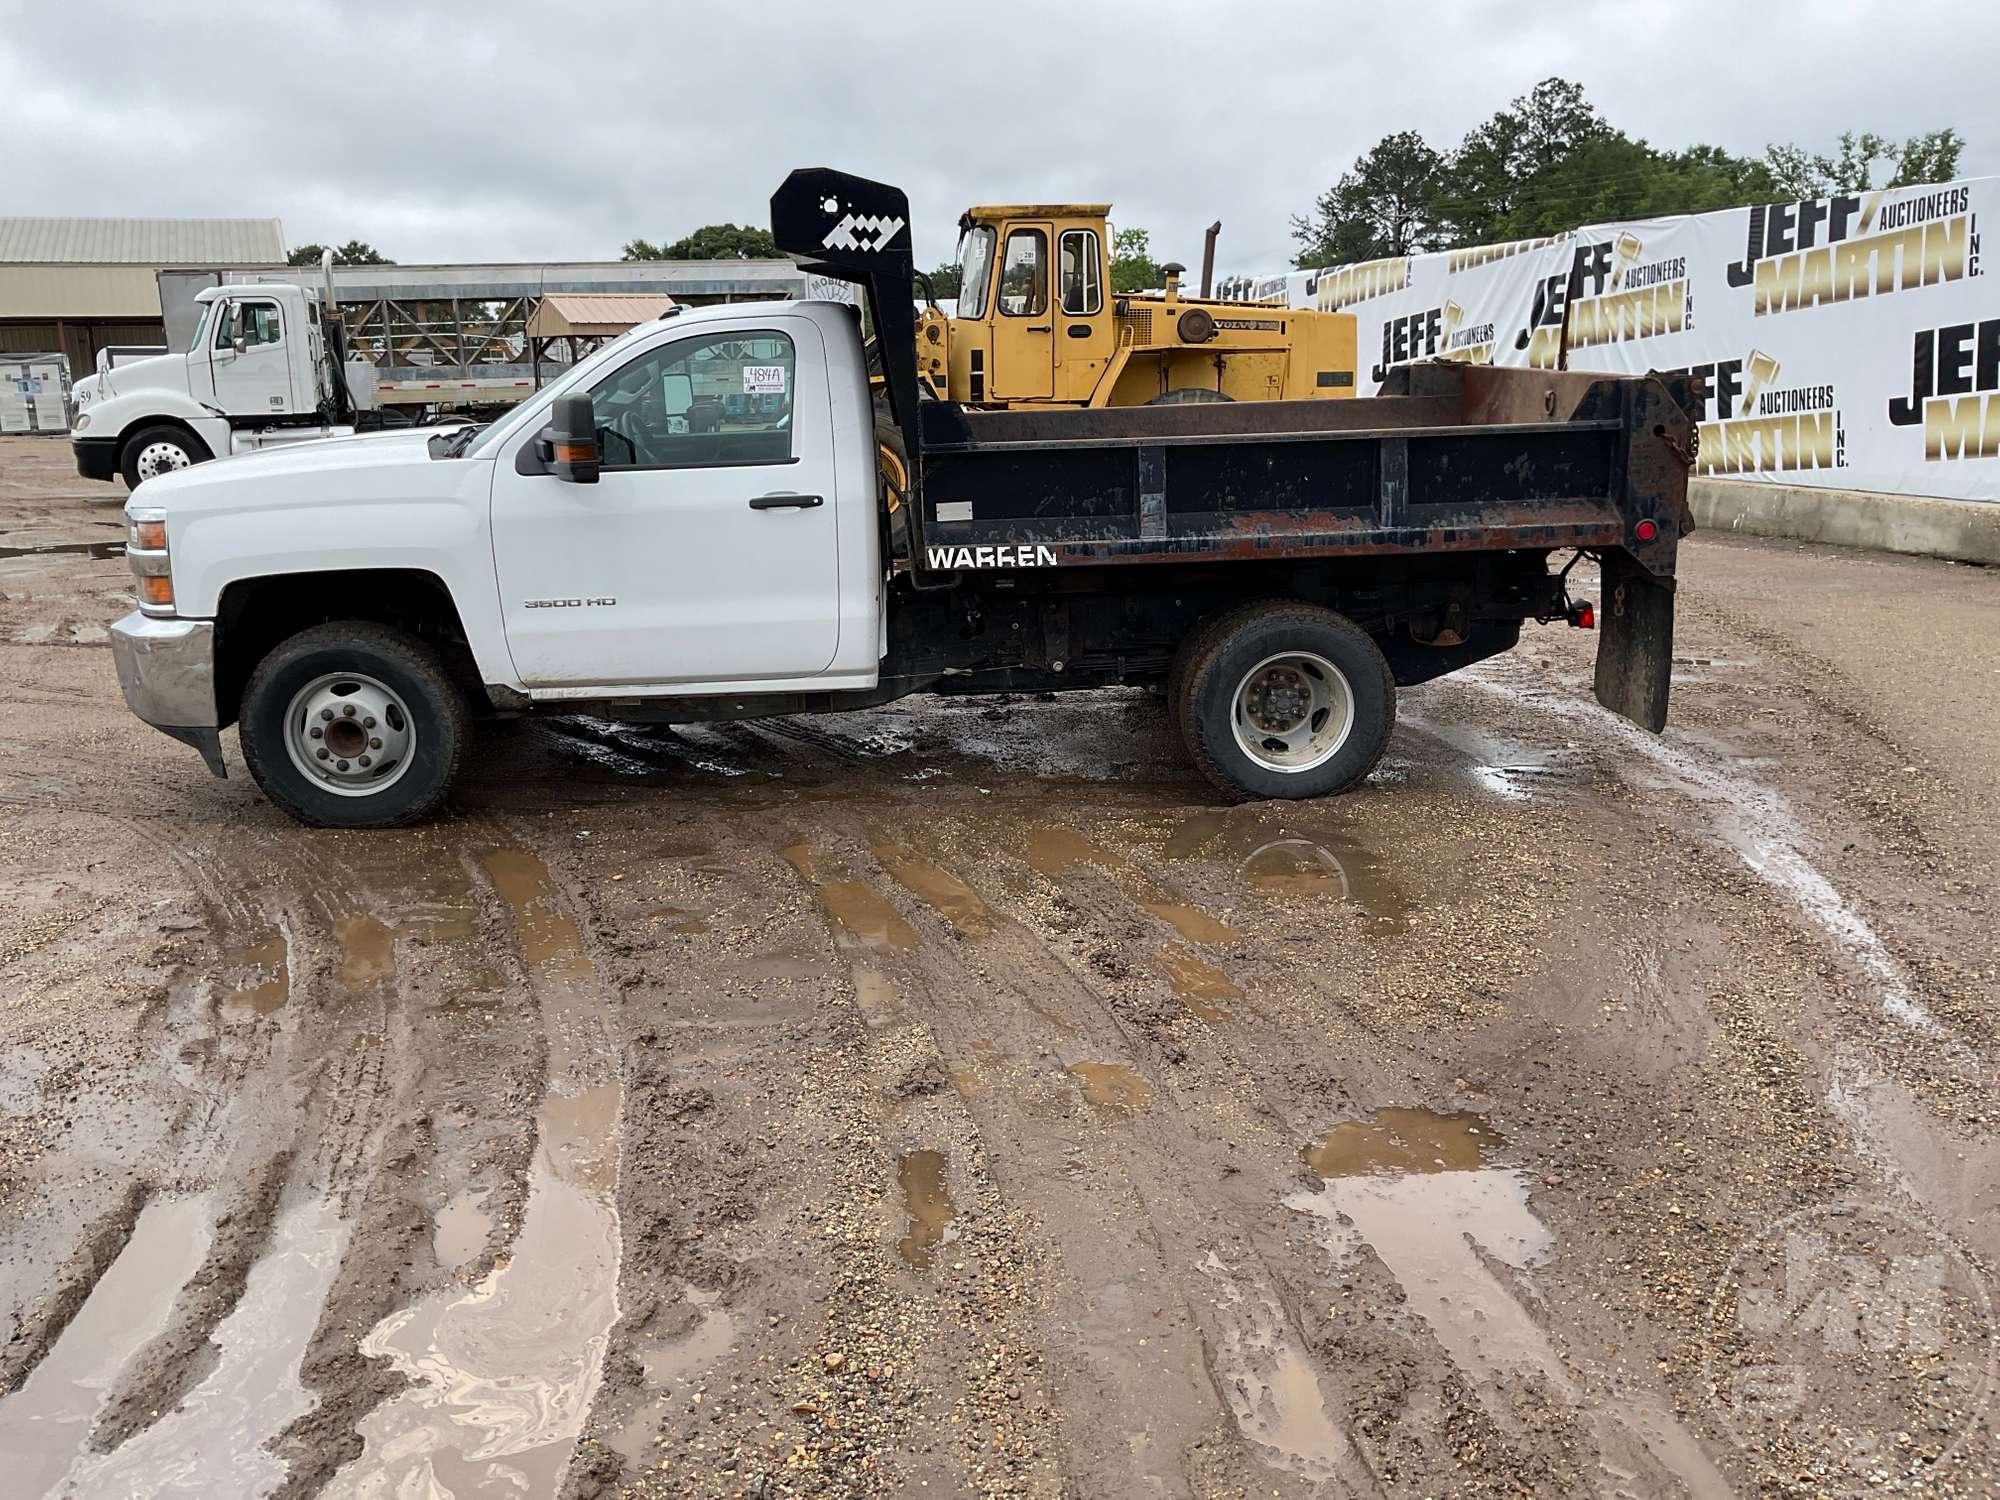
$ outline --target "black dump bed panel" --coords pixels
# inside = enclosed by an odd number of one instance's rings
[[[1190,404],[1144,408],[983,412],[940,403],[922,404],[922,567],[935,571],[997,565],[978,549],[994,548],[998,564],[1167,561],[1195,556],[1260,558],[1580,546],[1623,546],[1658,576],[1672,573],[1674,544],[1685,528],[1686,455],[1693,450],[1688,393],[1669,382],[1437,364],[1397,371],[1405,393],[1352,401]],[[1645,519],[1659,532],[1650,544],[1636,534]]]

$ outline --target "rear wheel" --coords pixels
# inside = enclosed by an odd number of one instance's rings
[[[125,443],[120,456],[121,472],[128,489],[136,489],[141,482],[165,473],[187,468],[212,457],[207,445],[184,428],[163,424],[140,430]]]
[[[1192,759],[1206,778],[1228,795],[1243,798],[1306,798],[1344,791],[1366,777],[1386,750],[1395,719],[1394,681],[1387,663],[1376,643],[1352,621],[1326,608],[1288,601],[1272,601],[1238,609],[1201,627],[1190,640],[1171,706]]]
[[[366,622],[338,622],[309,629],[275,647],[257,667],[244,691],[240,716],[242,749],[251,773],[271,799],[300,821],[316,826],[383,827],[418,821],[436,810],[456,777],[470,730],[465,699],[431,646],[406,632]]]

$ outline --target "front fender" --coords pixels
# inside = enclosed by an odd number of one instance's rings
[[[150,388],[97,399],[80,415],[73,436],[92,439],[122,439],[144,426],[161,421],[176,421],[192,429],[215,455],[228,454],[227,422],[186,394],[168,389]]]

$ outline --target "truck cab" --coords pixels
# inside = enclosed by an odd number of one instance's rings
[[[918,318],[918,375],[932,397],[974,406],[1124,406],[1186,402],[1342,398],[1354,395],[1356,325],[1352,315],[1247,305],[1181,295],[1179,265],[1168,264],[1162,292],[1118,293],[1109,289],[1112,237],[1108,204],[976,205],[962,216],[957,260],[961,281],[955,316],[929,305]]]
[[[329,342],[321,303],[298,284],[270,284],[208,288],[196,295],[197,318],[189,348],[99,370],[81,394],[71,439],[80,475],[102,481],[122,476],[129,486],[216,456],[353,431],[352,424],[328,420],[372,406],[373,382],[365,360],[342,365],[337,390],[333,374],[337,341]]]

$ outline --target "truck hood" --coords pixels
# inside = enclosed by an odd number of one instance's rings
[[[190,393],[188,377],[188,356],[184,353],[169,353],[131,362],[90,377],[98,382],[94,397],[109,398],[142,390],[163,389],[186,395]]]
[[[369,472],[371,489],[377,488],[382,470],[400,467],[456,466],[472,460],[432,460],[428,443],[441,430],[434,427],[416,427],[391,431],[317,439],[239,454],[162,475],[141,485],[145,505],[205,504],[225,496],[271,504],[277,493],[270,486],[283,482],[296,492],[327,493],[341,489],[340,475]]]

